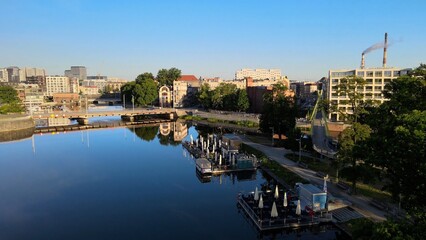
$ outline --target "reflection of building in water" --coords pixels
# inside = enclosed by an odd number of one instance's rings
[[[188,130],[187,125],[184,121],[175,121],[177,122],[173,122],[161,123],[159,129],[161,135],[166,136],[173,132],[173,140],[177,142],[179,142],[183,140],[188,134]]]
[[[66,118],[48,118],[48,126],[59,126],[70,125],[70,119]]]
[[[188,134],[188,130],[187,125],[184,121],[177,121],[173,123],[174,127],[174,141],[179,141],[179,142],[183,140]]]
[[[161,123],[159,128],[159,132],[160,130],[161,135],[166,136],[170,134],[171,128],[171,123],[169,122],[165,122],[167,123]]]

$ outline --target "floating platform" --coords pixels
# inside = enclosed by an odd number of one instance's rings
[[[314,216],[305,215],[303,214],[299,216],[294,213],[295,205],[290,203],[288,207],[282,207],[282,199],[277,199],[276,203],[278,210],[278,217],[271,217],[272,200],[271,196],[265,196],[264,200],[266,200],[263,208],[261,209],[257,208],[258,204],[253,198],[253,194],[245,195],[238,195],[238,204],[248,217],[260,231],[268,231],[284,229],[289,229],[316,226],[324,223],[328,223],[332,222],[332,214],[322,213],[321,216],[316,215]]]

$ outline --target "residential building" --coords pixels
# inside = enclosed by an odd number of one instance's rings
[[[86,79],[87,76],[87,72],[86,67],[82,66],[71,66],[70,70],[65,70],[64,74],[65,74],[66,77],[72,78],[76,78],[80,80]]]
[[[0,83],[3,82],[8,82],[8,72],[6,68],[0,68]]]
[[[279,69],[241,69],[241,70],[235,72],[235,79],[237,80],[241,80],[246,78],[249,77],[253,78],[255,80],[263,80],[267,79],[272,80],[278,80],[282,79],[281,70]]]
[[[81,86],[80,85],[79,90],[81,93],[81,94],[86,95],[97,95],[99,94],[99,90],[101,90],[96,86]]]
[[[108,78],[108,79],[106,83],[105,89],[109,91],[107,92],[120,92],[121,87],[128,82],[127,80],[118,78]]]
[[[406,68],[385,68],[362,68],[350,70],[330,70],[327,84],[327,97],[331,103],[337,105],[338,112],[333,112],[329,114],[329,118],[333,121],[338,121],[343,119],[339,112],[343,112],[349,114],[353,113],[352,112],[351,106],[347,104],[343,104],[341,100],[348,100],[348,96],[342,96],[337,93],[338,88],[337,85],[341,83],[341,79],[346,77],[355,76],[360,77],[366,80],[365,86],[356,90],[360,91],[364,96],[363,100],[374,100],[382,103],[387,100],[383,96],[382,92],[386,84],[388,84],[391,80],[407,74],[412,69]]]
[[[71,91],[70,88],[70,82],[69,78],[70,77],[54,75],[56,76],[47,76],[46,79],[46,95],[49,96],[53,96],[54,93],[68,93]]]
[[[104,91],[107,84],[107,81],[104,79],[91,79],[89,80],[87,79],[82,81],[82,86],[88,87],[91,86],[96,86],[99,90]]]
[[[193,75],[182,75],[180,78],[173,82],[173,107],[183,107],[187,104],[184,103],[189,100],[192,97],[194,97],[200,86],[200,82],[198,78]]]

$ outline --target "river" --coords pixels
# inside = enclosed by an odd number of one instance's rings
[[[270,234],[260,234],[254,226],[236,206],[236,197],[239,192],[251,192],[269,179],[259,170],[251,174],[238,175],[230,174],[213,177],[206,183],[196,176],[194,161],[179,142],[174,142],[175,131],[171,131],[169,135],[162,136],[157,125],[152,127],[118,128],[36,135],[28,139],[0,144],[0,239],[250,239],[335,239],[337,230],[330,226],[325,226],[312,229]],[[184,139],[189,139],[189,135],[197,138],[198,132],[195,127],[189,127]]]

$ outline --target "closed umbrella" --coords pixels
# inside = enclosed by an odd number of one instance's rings
[[[278,217],[278,213],[276,205],[276,204],[274,201],[271,212],[271,217]]]
[[[278,199],[279,195],[278,185],[276,185],[275,191],[274,195],[275,199]]]
[[[194,136],[190,135],[190,144],[193,145],[193,137]]]
[[[254,200],[257,200],[255,201],[259,200],[259,194],[258,189],[256,186],[254,196]]]
[[[327,192],[327,184],[328,174],[325,178],[324,176],[324,181],[323,190],[326,194]]]
[[[286,207],[287,207],[288,203],[287,202],[287,195],[285,191],[284,193],[284,197],[283,206]]]
[[[300,200],[298,200],[296,210],[296,215],[299,215],[300,217],[301,213],[301,209]]]
[[[263,209],[264,205],[263,207],[263,199],[262,194],[260,194],[260,198],[258,206],[260,209]]]

